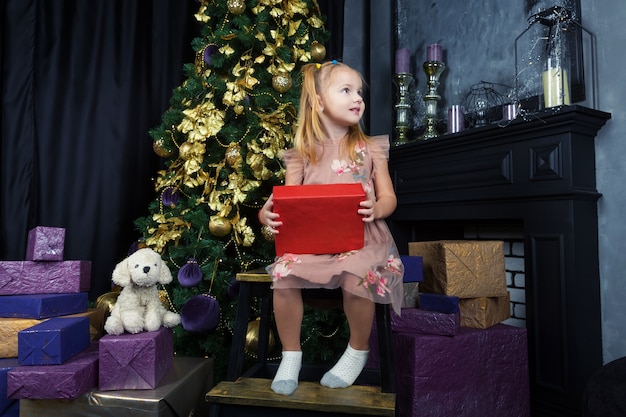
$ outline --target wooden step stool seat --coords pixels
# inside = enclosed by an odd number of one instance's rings
[[[384,416],[391,417],[395,416],[395,393],[382,393],[379,387],[354,385],[345,389],[333,389],[322,386],[318,382],[300,381],[298,388],[292,396],[286,396],[274,393],[270,387],[271,379],[241,377],[234,382],[226,381],[219,384],[207,394],[207,400],[215,403],[219,401],[221,415],[235,417],[271,415],[272,417],[297,415],[299,417],[309,416],[330,415],[339,414],[343,417],[348,416]]]
[[[226,380],[221,382],[206,394],[206,400],[211,403],[211,417],[226,416],[254,416],[269,415],[276,417],[281,415],[292,416],[297,411],[297,416],[328,416],[334,414],[343,416],[372,415],[395,416],[395,371],[392,353],[390,306],[385,304],[376,304],[376,324],[380,369],[364,369],[356,384],[346,389],[332,389],[321,386],[318,381],[327,369],[304,364],[300,376],[299,386],[293,396],[278,395],[271,391],[270,385],[277,366],[269,366],[267,361],[272,304],[271,277],[262,269],[237,274],[236,279],[239,284],[238,306]],[[260,318],[256,362],[249,370],[243,371],[245,345],[252,300],[256,297],[260,298]],[[340,296],[340,290],[303,290],[303,299],[309,294],[328,299]]]

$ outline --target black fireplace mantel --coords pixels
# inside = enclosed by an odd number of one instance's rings
[[[601,196],[596,189],[595,172],[595,138],[598,131],[610,118],[610,114],[578,106],[567,107],[517,119],[504,127],[492,125],[424,141],[416,141],[394,147],[390,153],[390,168],[398,200],[398,207],[389,222],[401,252],[406,250],[408,242],[431,240],[463,238],[463,231],[468,225],[483,222],[515,222],[521,225],[524,237],[526,289],[526,309],[529,344],[529,368],[532,416],[579,416],[585,386],[593,372],[602,366],[602,350],[598,244],[597,201]]]

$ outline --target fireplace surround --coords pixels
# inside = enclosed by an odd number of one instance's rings
[[[406,253],[408,242],[445,239],[462,239],[469,224],[521,225],[523,232],[531,404],[533,416],[580,416],[582,393],[592,373],[602,366],[600,290],[599,275],[597,201],[601,196],[596,189],[595,172],[595,138],[598,131],[610,118],[610,114],[580,106],[567,106],[514,120],[504,127],[491,125],[425,141],[415,141],[392,148],[390,155],[390,169],[398,200],[398,207],[388,221],[401,251]]]

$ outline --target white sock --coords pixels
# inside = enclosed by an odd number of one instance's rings
[[[271,389],[276,393],[286,395],[292,395],[298,386],[298,379],[302,364],[302,351],[282,351],[282,359],[271,385]]]
[[[361,373],[367,361],[369,353],[369,350],[362,351],[353,349],[349,344],[347,349],[334,367],[326,373],[325,373],[320,382],[321,385],[331,388],[345,388],[352,385]]]

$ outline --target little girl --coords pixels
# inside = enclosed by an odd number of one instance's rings
[[[267,269],[272,278],[274,316],[283,351],[281,362],[271,386],[275,393],[290,395],[296,390],[302,363],[300,332],[303,315],[302,288],[342,288],[343,306],[350,330],[349,345],[335,366],[324,375],[319,383],[330,388],[344,388],[353,384],[365,366],[369,352],[369,340],[374,318],[375,303],[391,304],[395,312],[399,314],[403,295],[402,281],[404,270],[391,234],[384,220],[395,210],[397,202],[387,164],[389,145],[387,136],[369,137],[363,133],[359,124],[365,109],[362,93],[362,76],[345,64],[333,61],[322,64],[308,64],[303,67],[303,81],[297,129],[293,148],[284,152],[283,157],[286,168],[285,185],[336,183],[361,183],[368,198],[361,202],[358,212],[363,218],[365,233],[364,245],[362,249],[340,254],[316,255],[285,254],[277,258]],[[273,213],[273,199],[271,195],[259,213],[259,220],[271,233],[278,234],[282,224],[279,213]]]

